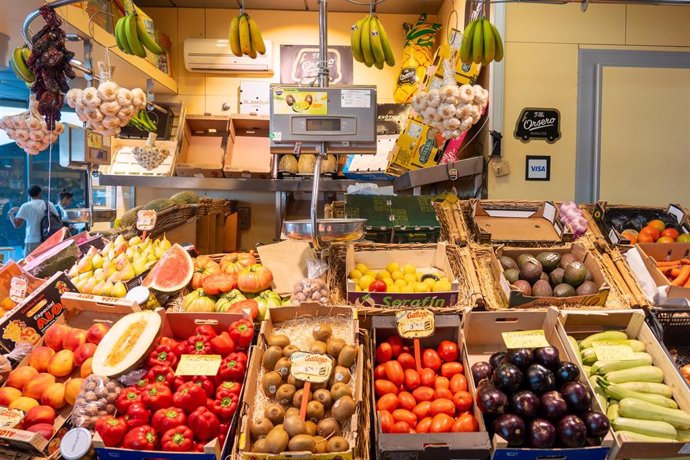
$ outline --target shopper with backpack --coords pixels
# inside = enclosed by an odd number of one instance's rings
[[[41,187],[34,185],[29,188],[28,193],[30,198],[29,202],[23,204],[18,208],[14,208],[9,211],[9,215],[10,221],[15,228],[19,228],[26,223],[25,238],[25,256],[27,256],[35,249],[48,237],[64,226],[57,210],[53,204],[41,198]]]

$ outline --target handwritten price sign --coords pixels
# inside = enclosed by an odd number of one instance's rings
[[[411,339],[427,337],[433,335],[435,328],[435,320],[433,312],[423,309],[400,311],[396,315],[398,334],[403,338]]]
[[[545,334],[543,330],[528,330],[526,331],[521,331],[503,332],[502,336],[505,344],[508,349],[527,348],[537,348],[550,346],[549,342],[545,339]]]

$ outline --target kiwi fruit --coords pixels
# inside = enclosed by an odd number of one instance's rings
[[[282,383],[282,377],[280,373],[275,371],[271,371],[264,374],[261,380],[261,385],[264,392],[268,397],[273,397]]]
[[[318,389],[313,394],[313,399],[321,403],[326,409],[330,409],[333,403],[333,399],[331,394],[329,390],[325,389]]]
[[[562,283],[563,281],[564,269],[560,267],[558,267],[549,273],[549,280],[552,285],[555,286]]]
[[[332,335],[332,329],[330,325],[325,324],[321,324],[314,327],[312,334],[313,338],[318,341],[327,342]]]
[[[257,422],[255,421],[251,421],[250,426],[250,431],[251,439],[255,441],[261,438],[266,436],[273,428],[273,424],[267,417],[263,417]]]
[[[290,358],[284,357],[278,360],[275,365],[274,369],[282,378],[286,378],[290,375],[291,362]]]
[[[331,337],[327,343],[327,353],[337,359],[342,349],[346,344],[346,343],[343,339]]]
[[[330,417],[322,420],[318,423],[317,428],[317,433],[321,436],[328,438],[332,436],[336,436],[340,435],[341,431],[340,425],[338,421],[332,417]]]
[[[514,269],[518,269],[518,266],[516,262],[511,258],[507,256],[500,256],[499,261],[503,269],[503,270]]]
[[[294,407],[298,408],[301,406],[302,398],[304,393],[304,389],[300,389],[294,395],[292,403]],[[308,402],[312,399],[312,395],[311,391],[309,391],[307,397]]]
[[[310,420],[305,422],[306,428],[306,434],[310,435],[311,436],[315,436],[317,433],[317,427],[316,423],[315,423]]]
[[[298,347],[294,345],[290,344],[283,348],[282,352],[282,356],[285,357],[289,358],[294,352],[300,351]]]
[[[307,409],[307,413],[306,418],[314,422],[317,422],[323,419],[325,411],[323,404],[318,401],[313,400],[308,402]]]
[[[344,452],[350,449],[349,443],[346,439],[340,436],[337,436],[330,439],[327,444],[327,452],[331,453],[338,452]]]
[[[269,371],[275,369],[275,365],[278,360],[283,357],[283,351],[280,347],[274,346],[270,346],[264,353],[262,360],[262,364],[265,369]]]
[[[308,451],[313,453],[316,449],[316,443],[313,437],[309,435],[305,434],[301,434],[296,436],[289,440],[288,449],[293,452],[299,452]]]
[[[299,416],[300,412],[299,408],[293,407],[289,407],[285,412],[285,417],[296,415]]]
[[[265,439],[266,448],[268,452],[274,454],[278,454],[285,451],[288,446],[289,436],[287,432],[282,428],[278,427],[274,427],[268,434]]]
[[[319,454],[322,453],[326,453],[327,451],[327,442],[328,442],[324,437],[320,436],[314,436],[314,440],[316,444],[316,446],[315,453]]]
[[[296,389],[294,385],[288,384],[282,384],[278,389],[275,394],[275,398],[280,404],[285,405],[289,405],[293,399]]]
[[[346,368],[350,368],[355,362],[357,357],[357,347],[350,345],[345,345],[342,349],[338,357],[338,362],[337,364]]]
[[[338,400],[344,396],[348,396],[352,397],[352,390],[349,385],[339,382],[334,384],[331,388],[331,395],[334,401]]]
[[[287,380],[287,383],[294,385],[297,389],[301,389],[304,385],[304,381],[297,379],[294,378],[294,376],[290,375]]]
[[[512,284],[519,280],[520,275],[520,271],[519,270],[514,268],[509,268],[511,269],[505,269],[503,273],[507,281],[511,284]]]
[[[311,390],[315,391],[320,389],[324,389],[328,388],[328,384],[329,384],[328,380],[327,380],[323,382],[313,383],[311,385]]]
[[[331,379],[331,386],[337,383],[344,383],[346,384],[350,382],[351,378],[351,374],[348,368],[341,366],[336,366],[333,372]]]
[[[331,409],[332,415],[336,420],[340,422],[344,422],[350,419],[353,414],[355,410],[355,402],[351,396],[345,395],[335,401],[335,402]]]
[[[262,438],[255,441],[252,447],[252,452],[255,453],[269,453],[268,448],[267,450],[266,438]]]
[[[273,424],[275,429],[275,425],[282,424],[286,414],[285,410],[280,404],[274,403],[266,407],[264,411],[264,416]]]
[[[314,341],[310,347],[309,351],[312,353],[318,353],[323,354],[327,353],[327,345],[325,342],[316,340],[318,341]]]
[[[290,340],[287,336],[283,335],[269,335],[266,340],[270,347],[271,346],[277,346],[281,348],[281,349],[285,347],[290,344]]]
[[[305,434],[307,431],[306,422],[298,415],[293,415],[285,417],[283,424],[285,430],[291,438],[300,434]]]

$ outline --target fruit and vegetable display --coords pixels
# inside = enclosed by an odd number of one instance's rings
[[[472,413],[473,398],[469,390],[468,383],[457,343],[447,340],[441,341],[436,348],[425,348],[421,350],[420,363],[416,362],[411,345],[395,334],[377,346],[374,373],[374,389],[376,396],[376,415],[384,433],[431,433],[474,432],[479,430],[478,422]]]
[[[585,265],[580,256],[574,253],[561,254],[553,251],[539,252],[536,256],[526,253],[521,254],[515,258],[504,255],[500,256],[499,260],[504,276],[511,286],[521,291],[525,296],[544,297],[566,297],[596,294],[600,287],[594,280],[590,271]]]
[[[384,269],[374,270],[364,264],[360,263],[348,274],[348,279],[354,282],[354,291],[361,292],[417,293],[434,292],[444,292],[452,290],[452,284],[447,275],[441,271],[434,268],[420,270],[409,263],[401,266],[398,262],[391,262]]]
[[[464,30],[460,50],[460,58],[463,63],[468,65],[472,63],[486,65],[493,61],[499,62],[503,59],[504,53],[503,43],[499,32],[495,26],[489,22],[486,18],[481,17],[470,22]]]
[[[493,353],[488,362],[476,362],[471,367],[472,376],[477,387],[476,403],[486,420],[490,431],[506,440],[509,447],[549,448],[554,447],[575,448],[601,444],[601,439],[608,433],[610,426],[609,419],[594,406],[591,389],[581,382],[579,367],[574,363],[562,360],[557,348],[550,346],[532,349],[524,348]]]
[[[604,224],[613,228],[617,231],[632,244],[639,243],[669,243],[674,242],[685,243],[690,242],[690,234],[684,233],[682,228],[678,223],[677,218],[671,214],[664,212],[643,211],[637,212],[621,212],[617,210],[612,210],[604,214]]]
[[[578,207],[576,203],[570,201],[560,204],[559,209],[559,220],[563,225],[572,230],[574,238],[578,238],[586,233],[588,229],[588,222],[582,211]]]
[[[200,198],[194,191],[182,191],[173,195],[169,198],[158,198],[151,201],[142,206],[135,207],[127,211],[114,221],[114,225],[116,229],[122,229],[132,227],[136,224],[137,216],[139,210],[154,210],[159,213],[177,205],[199,204]]]
[[[399,104],[410,103],[413,97],[420,87],[426,73],[426,69],[432,62],[432,57],[436,47],[436,35],[442,25],[427,21],[426,13],[422,13],[415,24],[404,23],[403,28],[405,32],[405,43],[396,85],[394,92],[394,101]]]
[[[412,107],[423,119],[426,124],[441,132],[444,138],[450,139],[459,137],[478,122],[488,104],[488,91],[479,85],[472,85],[466,84],[461,86],[450,84],[439,89],[433,88],[428,91],[419,90],[412,99]]]
[[[662,261],[656,261],[656,268],[667,277],[671,285],[681,287],[690,288],[690,259],[686,258],[681,258],[681,259]]]
[[[665,379],[664,370],[654,365],[652,356],[645,351],[646,347],[644,343],[630,338],[624,331],[606,331],[590,335],[578,342],[572,337],[567,337],[574,348],[580,352],[583,366],[602,406],[606,407],[607,415],[614,431],[623,441],[638,442],[667,442],[676,441],[687,442],[690,438],[690,414],[680,409],[673,397],[675,389],[664,383]],[[600,360],[597,356],[597,345],[602,342],[617,344],[629,349],[629,356],[621,356],[621,359],[610,359]]]
[[[37,110],[37,102],[35,96],[31,95],[29,110],[15,115],[0,118],[0,128],[6,132],[8,137],[12,140],[29,155],[36,155],[58,141],[58,136],[64,132],[64,125],[57,121],[53,130],[49,130],[46,122]]]
[[[395,66],[395,58],[386,32],[378,17],[374,14],[369,14],[356,22],[351,28],[351,45],[353,57],[356,61],[363,63],[368,67],[374,66],[379,69],[383,69],[385,65],[391,66]]]
[[[266,52],[266,47],[260,30],[254,19],[250,17],[248,13],[243,12],[232,19],[229,28],[229,42],[232,53],[237,57],[248,56],[253,59],[259,54],[264,55]]]
[[[163,48],[159,45],[155,39],[148,31],[142,17],[136,13],[126,14],[115,23],[114,34],[117,46],[120,50],[127,54],[145,58],[147,50],[154,54],[159,55],[164,52]]]

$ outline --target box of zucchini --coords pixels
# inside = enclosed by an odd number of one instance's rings
[[[689,458],[688,443],[690,439],[690,393],[683,379],[646,323],[643,311],[629,311],[603,312],[593,315],[582,312],[560,312],[559,321],[564,328],[557,328],[565,345],[576,358],[602,406],[606,407],[608,417],[615,435],[615,444],[610,458]]]
[[[547,249],[533,248],[517,248],[505,247],[496,249],[495,256],[491,262],[493,277],[500,286],[506,297],[510,307],[535,308],[554,306],[563,307],[592,306],[605,306],[610,290],[599,264],[586,248],[578,244],[571,244],[567,246]]]

